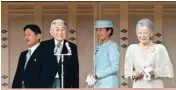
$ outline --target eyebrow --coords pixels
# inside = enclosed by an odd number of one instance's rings
[[[62,28],[67,29],[65,26]]]

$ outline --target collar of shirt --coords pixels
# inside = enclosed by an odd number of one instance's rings
[[[37,44],[30,48],[29,47],[28,50],[30,49],[31,51],[31,56],[33,53],[40,44],[41,43],[37,43]]]
[[[98,46],[100,47],[104,47],[108,46],[111,42],[111,40],[108,40],[108,41],[102,44],[101,43],[100,41],[99,44]]]
[[[57,45],[59,41],[55,39],[54,38],[55,46]],[[61,42],[61,47],[63,45],[64,41],[63,39]]]

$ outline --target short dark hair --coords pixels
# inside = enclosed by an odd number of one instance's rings
[[[111,33],[109,35],[110,38],[113,34],[113,28],[106,28],[107,31],[111,30]]]
[[[37,25],[33,24],[29,24],[24,27],[24,31],[29,28],[30,29],[37,35],[37,34],[41,34],[41,30],[40,29]]]

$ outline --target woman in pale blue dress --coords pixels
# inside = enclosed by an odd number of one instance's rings
[[[98,20],[97,22],[96,20],[95,27],[96,31],[98,39],[99,39],[99,45],[98,45],[94,54],[94,73],[92,74],[96,80],[94,87],[97,88],[118,88],[119,86],[118,74],[119,72],[119,65],[120,57],[119,48],[117,44],[114,41],[110,40],[110,38],[113,34],[113,26],[112,21],[108,20]]]

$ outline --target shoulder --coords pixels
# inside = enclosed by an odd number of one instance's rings
[[[118,45],[115,41],[110,41],[110,42],[107,49],[111,50],[109,51],[114,51],[115,50],[120,51],[120,49]]]
[[[44,53],[44,50],[47,48],[43,47],[43,44],[41,43],[39,45],[35,50],[35,52]]]
[[[162,44],[155,44],[155,48],[158,50],[166,50],[166,47]]]
[[[111,40],[110,42],[110,46],[113,47],[118,47],[119,48],[118,44],[114,41]]]
[[[40,47],[42,48],[46,48],[51,47],[54,43],[54,39],[50,39],[48,40],[47,40],[40,42]]]
[[[162,44],[155,44],[155,46],[160,48],[164,48],[166,47]]]
[[[137,48],[138,44],[133,44],[129,45],[127,49],[129,50]]]
[[[74,47],[77,48],[77,45],[69,41],[65,40],[65,41],[69,43],[70,47]]]
[[[20,56],[24,56],[27,52],[27,50],[25,50],[21,52],[20,55]]]
[[[53,39],[48,39],[50,40],[41,41],[40,43],[41,45],[46,44],[47,44],[53,41]]]
[[[169,57],[168,52],[166,48],[163,44],[157,44],[156,43],[155,48],[157,55],[157,57],[161,57],[159,58],[163,57],[167,57],[165,56]]]

